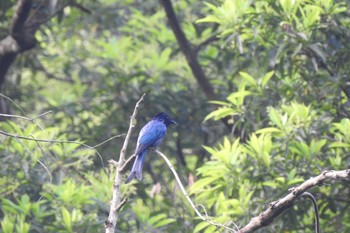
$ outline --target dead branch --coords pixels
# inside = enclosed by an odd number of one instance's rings
[[[326,181],[334,180],[350,182],[350,169],[345,170],[335,171],[325,171],[319,175],[306,181],[299,186],[291,190],[293,191],[283,198],[272,203],[270,203],[269,208],[263,212],[258,216],[251,219],[249,223],[238,231],[238,233],[246,233],[253,232],[256,230],[268,225],[280,214],[285,210],[293,205],[294,201],[301,196],[305,192],[313,187],[321,185]]]
[[[206,210],[203,205],[195,205],[190,198],[179,177],[176,171],[171,163],[168,159],[164,154],[157,150],[154,151],[163,158],[172,172],[183,194],[197,215],[200,219],[209,223],[209,224],[219,228],[223,228],[229,232],[235,233],[234,232],[236,231],[234,229],[230,228],[227,226],[226,225],[215,222],[209,217]],[[198,206],[202,207],[205,213],[205,215],[201,214],[197,207]]]
[[[123,146],[120,152],[120,156],[118,162],[113,164],[117,164],[116,172],[114,180],[112,195],[112,200],[110,204],[110,210],[108,218],[105,222],[105,232],[108,233],[114,233],[115,231],[116,226],[118,218],[118,212],[121,207],[127,202],[127,198],[122,201],[121,200],[121,195],[120,188],[122,181],[122,176],[121,167],[122,169],[125,162],[125,157],[126,151],[132,131],[135,126],[134,122],[137,114],[140,103],[142,102],[145,96],[145,94],[143,94],[143,95],[140,99],[136,104],[132,116],[130,117],[130,121],[129,128],[124,141]]]

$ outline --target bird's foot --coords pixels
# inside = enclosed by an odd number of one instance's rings
[[[148,151],[155,153],[155,152],[157,149],[157,147],[150,147],[149,146]]]

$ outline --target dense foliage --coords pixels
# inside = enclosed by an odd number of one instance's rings
[[[136,127],[128,152],[132,155],[138,129],[158,111],[167,111],[179,124],[170,128],[160,150],[171,159],[195,202],[203,205],[216,222],[243,225],[267,207],[269,203],[287,194],[288,189],[324,171],[349,168],[350,124],[348,77],[350,26],[348,1],[324,0],[264,0],[250,1],[230,0],[205,2],[190,0],[173,2],[181,26],[218,97],[217,101],[208,101],[194,78],[190,68],[180,50],[174,35],[168,25],[162,5],[155,1],[77,1],[92,11],[89,15],[74,7],[67,7],[35,33],[40,46],[18,57],[2,87],[1,104],[6,104],[13,114],[29,118],[1,117],[0,130],[13,135],[0,135],[0,203],[0,232],[104,232],[103,224],[108,215],[114,171],[108,164],[108,159],[117,159],[124,137],[118,136],[96,147],[101,142],[126,132],[135,103],[143,93],[147,94],[138,114]],[[178,189],[171,173],[157,155],[150,153],[147,157],[143,181],[122,186],[122,194],[130,198],[119,214],[117,232],[214,232],[215,228],[198,219]],[[331,183],[311,190],[318,201],[322,232],[350,232],[349,184]],[[302,199],[261,232],[313,232],[314,216],[312,205],[308,200]],[[2,4],[0,36],[6,35],[16,1],[12,0]],[[229,119],[230,129],[219,120]]]

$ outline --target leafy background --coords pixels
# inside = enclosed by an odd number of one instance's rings
[[[108,213],[114,171],[108,164],[108,159],[117,159],[124,137],[117,137],[96,148],[92,147],[107,139],[126,132],[134,105],[143,93],[147,95],[137,118],[137,124],[128,153],[132,153],[138,130],[158,111],[167,111],[179,124],[171,128],[160,148],[172,161],[195,202],[204,206],[215,221],[243,226],[267,207],[269,203],[288,193],[288,189],[325,170],[349,168],[350,127],[349,114],[349,39],[350,35],[349,2],[332,0],[272,0],[246,1],[232,0],[203,2],[191,0],[172,2],[180,24],[217,96],[217,100],[208,100],[193,75],[168,24],[162,5],[156,1],[99,1],[77,1],[91,11],[91,15],[69,6],[40,28],[35,36],[39,43],[37,47],[18,57],[1,88],[1,102],[12,114],[31,117],[51,111],[33,121],[16,118],[3,117],[0,126],[1,131],[23,136],[63,142],[37,142],[1,135],[0,154],[1,232],[104,232],[103,225]],[[197,218],[180,192],[170,171],[164,168],[164,162],[152,153],[146,159],[144,181],[122,186],[122,194],[129,197],[129,201],[119,214],[117,232],[214,232],[215,228]],[[312,189],[320,207],[321,232],[350,232],[349,202],[350,198],[349,184],[331,183]],[[310,201],[301,199],[262,232],[313,232],[314,213]],[[6,36],[16,0],[1,2],[0,37]],[[221,122],[228,119],[229,127]]]

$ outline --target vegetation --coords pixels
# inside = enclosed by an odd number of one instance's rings
[[[246,225],[252,217],[259,215],[268,205],[289,193],[289,189],[327,170],[349,169],[350,127],[349,75],[350,34],[349,1],[325,0],[261,0],[173,1],[173,8],[189,46],[185,57],[183,47],[173,32],[170,18],[163,8],[171,6],[168,1],[129,1],[125,0],[63,1],[56,5],[50,0],[32,0],[27,23],[32,19],[45,19],[35,30],[36,46],[18,51],[8,67],[4,62],[9,60],[4,41],[9,35],[17,3],[25,0],[0,1],[0,82],[1,86],[0,107],[1,115],[0,130],[0,233],[21,232],[104,232],[104,222],[108,216],[115,169],[107,161],[118,158],[135,104],[143,94],[147,93],[137,116],[137,125],[132,135],[127,155],[132,155],[139,129],[157,112],[167,111],[179,124],[169,129],[166,138],[159,149],[171,160],[195,203],[203,205],[213,220],[235,229],[234,223],[239,227]],[[117,232],[207,232],[224,231],[200,220],[181,193],[171,172],[157,154],[148,153],[142,181],[120,186],[122,194],[128,201],[118,214]],[[350,187],[348,182],[331,182],[309,190],[316,197],[320,212],[321,232],[350,232]],[[261,232],[314,232],[314,214],[311,201],[301,198]],[[190,55],[198,62],[204,74],[197,73],[188,59]]]

